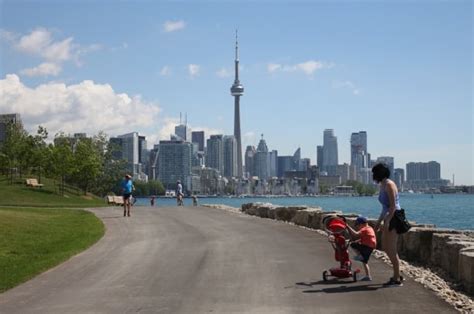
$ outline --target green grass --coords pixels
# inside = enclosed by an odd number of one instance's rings
[[[93,214],[83,210],[59,208],[0,208],[0,292],[7,290],[64,261],[87,248],[100,239],[104,233],[104,227],[101,221]]]
[[[45,207],[74,207],[81,208],[92,207],[107,206],[105,200],[91,195],[83,195],[78,189],[68,188],[64,196],[60,195],[58,192],[57,184],[54,180],[46,179],[41,180],[45,187],[39,188],[27,187],[25,183],[25,179],[16,179],[12,185],[5,176],[0,176],[0,192],[2,196],[0,199],[0,206]]]

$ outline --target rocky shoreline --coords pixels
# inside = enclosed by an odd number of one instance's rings
[[[402,258],[400,268],[402,272],[432,291],[459,311],[463,313],[474,313],[474,300],[467,294],[472,292],[469,285],[474,276],[474,264],[470,259],[466,261],[463,257],[469,258],[474,251],[474,234],[470,232],[464,232],[453,230],[435,228],[431,225],[416,225],[413,229],[401,237],[399,248],[400,256],[408,259],[410,263]],[[303,206],[280,207],[269,203],[251,203],[242,205],[241,209],[225,205],[203,205],[207,207],[224,210],[238,214],[245,214],[262,218],[274,219],[313,231],[327,237],[326,232],[322,230],[321,221],[325,216],[333,214],[342,214],[342,212],[325,212],[320,208],[310,208]],[[389,259],[383,251],[375,250],[374,256],[390,265]],[[344,214],[349,224],[353,224],[356,215],[350,214]],[[443,255],[447,257],[452,268],[443,268]],[[430,242],[429,252],[420,249],[420,245],[426,245],[426,241]],[[453,253],[457,253],[456,265],[453,269]],[[470,277],[463,280],[459,280],[459,275]],[[453,274],[454,270],[462,270],[461,274]],[[468,263],[459,267],[459,263]],[[427,265],[421,261],[429,261]],[[451,250],[451,255],[446,254]],[[373,224],[375,220],[369,220]],[[457,276],[458,280],[452,280]],[[452,251],[457,248],[457,252]]]

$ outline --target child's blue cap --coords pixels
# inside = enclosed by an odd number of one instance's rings
[[[356,224],[362,224],[367,223],[367,218],[362,216],[358,216],[360,217],[357,217],[356,222]]]

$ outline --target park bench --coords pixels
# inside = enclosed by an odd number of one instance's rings
[[[121,196],[113,196],[114,200],[114,203],[117,205],[122,205],[124,204],[123,197]]]
[[[107,198],[107,204],[115,204],[114,200],[114,196],[112,196],[108,195]]]
[[[27,186],[36,187],[42,188],[45,185],[38,183],[37,179],[33,178],[28,178],[30,179],[26,179],[26,184]]]

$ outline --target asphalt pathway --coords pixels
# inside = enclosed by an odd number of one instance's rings
[[[201,207],[135,207],[130,218],[123,217],[120,208],[101,208],[92,210],[106,225],[106,234],[98,243],[83,253],[21,285],[0,295],[0,313],[291,313],[456,313],[452,307],[409,278],[403,287],[387,288],[382,285],[391,275],[390,268],[377,259],[371,260],[374,281],[353,283],[349,280],[322,281],[322,271],[335,265],[333,251],[325,237],[314,232],[281,222],[253,217],[221,210]]]

